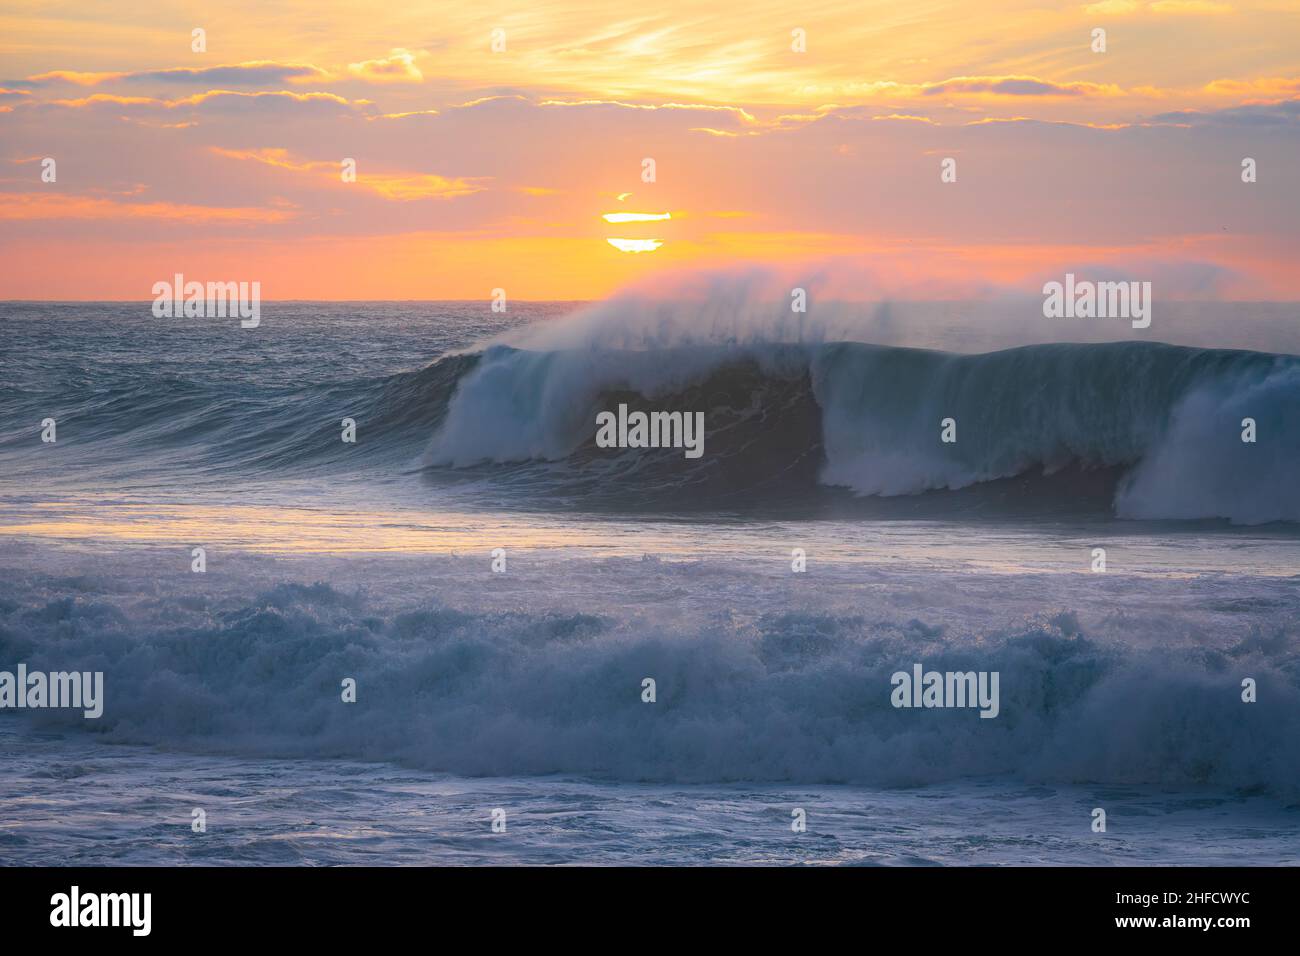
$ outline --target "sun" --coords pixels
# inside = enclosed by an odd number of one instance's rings
[[[608,212],[601,215],[606,223],[617,224],[666,221],[672,219],[671,213],[666,212]],[[635,253],[652,252],[664,245],[662,240],[651,238],[633,238],[611,237],[606,239],[607,243],[622,252]],[[617,195],[617,201],[622,202],[632,195],[629,191]]]

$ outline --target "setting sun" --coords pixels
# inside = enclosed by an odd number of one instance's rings
[[[637,253],[654,251],[662,246],[662,241],[653,239],[607,238],[608,243],[621,251]]]

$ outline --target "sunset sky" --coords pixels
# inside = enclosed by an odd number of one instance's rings
[[[229,0],[223,4],[2,0],[0,25],[0,299],[149,299],[152,284],[182,271],[188,279],[260,281],[265,299],[487,299],[498,286],[517,299],[589,299],[665,270],[744,263],[831,263],[857,276],[862,293],[941,299],[1006,288],[1030,290],[1069,270],[1153,280],[1161,294],[1183,298],[1300,299],[1300,5],[1293,0],[1111,0],[1081,5],[1036,0],[591,3],[550,0],[388,4],[347,0]],[[1242,158],[1257,160],[1258,182],[1242,183]],[[957,182],[940,182],[940,163],[955,158]],[[41,182],[43,158],[56,160],[57,181]],[[1093,28],[1106,29],[1106,53],[1093,53]],[[193,29],[206,31],[206,52],[192,52]],[[340,177],[343,159],[356,160],[356,182]],[[641,181],[644,158],[654,158],[656,182]]]

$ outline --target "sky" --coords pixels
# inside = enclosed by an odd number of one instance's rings
[[[149,299],[158,280],[260,281],[263,299],[489,299],[496,288],[517,299],[591,299],[680,270],[753,264],[832,271],[850,296],[940,299],[1036,289],[1065,274],[1152,281],[1158,295],[1187,299],[1300,300],[1300,4],[1293,0],[1110,0],[1079,4],[1028,0],[601,3],[551,0],[387,4],[349,0],[231,0],[218,4],[0,0],[0,299]]]

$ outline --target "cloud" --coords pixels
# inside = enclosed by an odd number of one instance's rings
[[[165,202],[132,203],[100,198],[41,191],[34,193],[0,193],[0,220],[54,220],[58,219],[107,220],[135,219],[217,223],[272,223],[285,221],[294,215],[288,210],[240,207],[213,207]]]
[[[1100,2],[1085,5],[1083,9],[1085,13],[1096,15],[1122,15],[1135,12],[1140,9],[1140,4],[1134,0],[1100,0]]]
[[[872,116],[873,121],[915,122],[932,125],[937,125],[934,120],[928,117],[906,114],[893,113],[889,114]]]
[[[483,191],[486,187],[486,178],[445,177],[436,174],[376,172],[358,169],[355,185],[389,200],[404,202],[425,199],[453,199]],[[288,171],[309,173],[333,183],[341,183],[339,160],[296,160],[286,149],[270,148],[250,150],[234,150],[213,146],[210,151],[225,157],[241,161],[251,161]]]
[[[766,128],[773,129],[780,125],[780,121],[773,123],[762,122],[744,108],[721,105],[667,103],[659,104],[641,104],[612,100],[566,100],[546,99],[537,104],[543,108],[577,108],[604,111],[624,110],[657,113],[662,112],[664,116],[683,115],[712,121],[716,125],[688,127],[690,132],[698,132],[717,137],[730,137],[756,134]]]
[[[394,48],[388,57],[349,64],[347,68],[349,74],[356,78],[375,83],[387,83],[420,82],[425,78],[415,63],[416,54],[402,48]]]
[[[1157,0],[1144,6],[1136,0],[1101,0],[1083,7],[1084,12],[1093,15],[1124,15],[1142,12],[1150,12],[1167,15],[1199,15],[1232,13],[1234,9],[1232,5],[1214,0]]]
[[[77,99],[58,99],[49,101],[49,105],[72,109],[81,109],[105,106],[145,107],[170,110],[190,108],[223,111],[245,111],[250,110],[273,111],[286,107],[323,109],[331,111],[368,110],[374,106],[369,100],[350,100],[332,93],[321,92],[263,91],[250,92],[225,90],[210,90],[205,92],[177,99],[97,93]]]
[[[28,77],[29,82],[40,85],[61,82],[84,86],[94,86],[111,81],[197,84],[271,85],[283,82],[297,83],[328,80],[329,75],[326,71],[310,64],[250,61],[242,63],[202,68],[180,68],[127,72],[98,72],[52,71]]]
[[[1244,98],[1282,99],[1300,95],[1300,77],[1272,77],[1247,80],[1222,79],[1213,81],[1204,87],[1204,92],[1211,94]]]
[[[1211,0],[1158,0],[1151,4],[1149,9],[1156,13],[1178,15],[1191,15],[1224,14],[1233,12],[1234,8],[1230,4],[1218,2]]]
[[[518,94],[499,94],[480,97],[457,105],[456,109],[466,109],[494,103],[531,103],[528,97]]]
[[[426,199],[452,199],[484,191],[483,178],[448,178],[433,174],[393,175],[395,174],[368,174],[363,178],[359,173],[357,182],[390,200],[403,201]]]
[[[1277,103],[1250,104],[1209,111],[1185,110],[1163,113],[1152,117],[1152,123],[1186,126],[1241,126],[1263,127],[1274,126],[1300,128],[1300,97]]]
[[[89,96],[76,99],[58,99],[49,101],[49,105],[74,109],[79,109],[103,105],[130,106],[167,106],[172,105],[166,101],[151,97],[139,96],[140,97],[123,96],[112,94],[93,94]]]
[[[1029,76],[963,76],[949,79],[939,83],[925,84],[920,88],[925,95],[952,94],[990,94],[1004,96],[1122,96],[1124,92],[1116,85],[1085,82],[1058,83]]]
[[[14,89],[0,88],[0,113],[7,113],[13,111],[13,107],[9,105],[5,105],[6,101],[23,102],[23,96],[31,96],[27,91]]]
[[[414,110],[380,114],[371,119],[378,119],[397,120],[415,117],[432,117],[440,115],[440,111],[436,109],[423,109],[421,110]]]
[[[28,83],[35,85],[46,85],[59,82],[85,86],[97,85],[102,82],[125,77],[130,74],[121,72],[85,72],[60,70],[48,72],[28,77]]]

